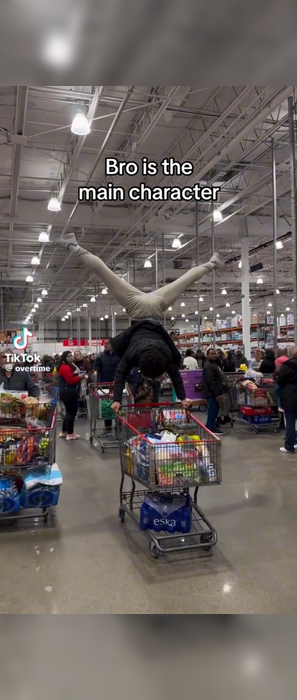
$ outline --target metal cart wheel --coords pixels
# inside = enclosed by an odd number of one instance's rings
[[[213,537],[212,533],[204,533],[206,534],[202,534],[200,540],[201,544],[205,543],[212,542],[213,538]],[[212,547],[214,546],[213,544],[209,544],[209,545],[203,547],[204,550],[208,552],[211,551]]]
[[[49,510],[47,508],[43,508],[42,510],[44,522],[46,524],[48,521],[49,514]]]
[[[157,547],[154,542],[151,541],[149,544],[149,551],[151,555],[154,559],[158,559],[159,557],[159,551]]]
[[[90,436],[89,441],[92,446],[93,443],[93,436]]]
[[[125,520],[125,511],[120,505],[119,510],[118,514],[121,522],[122,523],[124,524]]]
[[[206,411],[206,407],[205,404],[201,404],[199,410],[201,411],[199,412],[204,412]]]

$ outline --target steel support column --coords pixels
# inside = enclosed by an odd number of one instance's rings
[[[273,201],[273,291],[273,302],[274,324],[274,347],[275,357],[277,357],[277,295],[276,291],[277,287],[277,249],[276,245],[277,241],[277,200],[276,177],[276,160],[275,145],[272,137],[271,144],[272,166],[272,179]]]
[[[296,107],[293,102],[293,98],[289,97],[288,103],[289,111],[289,125],[290,147],[290,161],[291,183],[291,219],[292,241],[293,272],[294,306],[294,338],[295,344],[297,337],[297,229],[296,231],[297,223],[297,193],[296,154],[296,124],[295,111]]]
[[[242,267],[241,271],[242,275],[241,281],[242,297],[242,324],[243,346],[244,354],[249,361],[251,358],[250,333],[250,314],[249,291],[249,238],[246,236],[241,239],[241,253]]]
[[[195,213],[195,219],[196,241],[196,264],[198,267],[199,263],[199,237],[198,216],[198,203],[196,200]],[[200,349],[200,301],[199,303],[200,292],[199,281],[197,284],[197,295],[198,325],[198,346]]]
[[[213,270],[212,275],[212,308],[213,306],[212,316],[213,332],[212,336],[213,348],[217,347],[216,346],[216,324],[215,301],[215,270]],[[211,237],[212,251],[212,255],[214,255],[215,249],[215,238],[214,215],[214,205],[212,202],[211,223]]]

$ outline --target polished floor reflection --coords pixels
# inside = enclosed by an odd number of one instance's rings
[[[115,451],[102,456],[91,449],[87,440],[67,444],[60,440],[58,446],[58,462],[65,478],[55,523],[37,527],[32,524],[1,528],[1,586],[0,613],[141,613],[207,613],[295,613],[297,609],[296,583],[297,577],[297,560],[295,554],[297,546],[297,456],[283,455],[278,451],[284,436],[266,432],[255,435],[236,427],[223,438],[223,484],[219,487],[201,489],[200,504],[217,529],[220,540],[211,555],[197,553],[176,555],[155,561],[149,556],[147,541],[128,519],[123,527],[118,520],[119,459]],[[79,429],[82,435],[89,427],[80,422]]]

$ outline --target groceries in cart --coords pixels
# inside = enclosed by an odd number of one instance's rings
[[[140,508],[140,530],[153,530],[156,532],[165,531],[169,533],[179,532],[185,534],[190,532],[192,519],[192,500],[189,494],[163,493],[155,491],[147,493]]]
[[[21,508],[31,509],[32,508],[46,508],[57,505],[60,493],[60,487],[62,483],[62,476],[56,463],[46,469],[41,469],[33,471],[29,470],[21,474],[16,472],[0,476],[0,514],[11,514],[16,512]]]
[[[155,484],[161,487],[188,487],[203,483],[219,483],[217,471],[212,461],[207,441],[203,441],[197,434],[181,434],[177,431],[173,432],[162,430],[158,433],[132,436],[126,443],[125,458],[128,472],[136,478],[144,482],[149,482],[152,472],[155,476]]]

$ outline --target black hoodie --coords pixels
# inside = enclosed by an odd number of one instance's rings
[[[297,358],[292,358],[283,363],[277,378],[277,383],[280,387],[280,394],[281,406],[285,411],[297,413]]]
[[[181,359],[180,354],[174,343],[162,325],[158,322],[145,319],[140,321],[135,322],[132,326],[111,340],[112,346],[115,352],[121,359],[115,374],[114,385],[114,401],[121,402],[122,394],[126,380],[134,367],[138,367],[140,355],[144,352],[151,349],[158,349],[166,357],[167,363],[166,370],[171,380],[177,396],[182,401],[185,397],[185,392],[182,379],[179,370]]]

